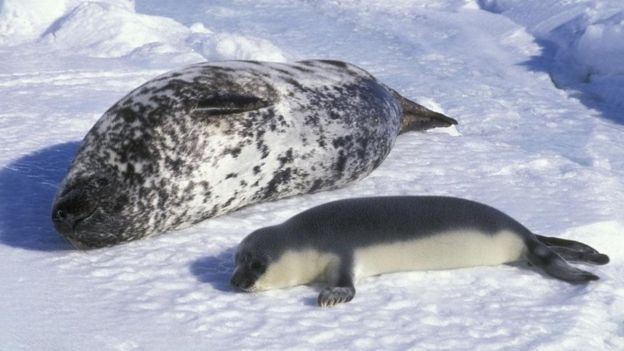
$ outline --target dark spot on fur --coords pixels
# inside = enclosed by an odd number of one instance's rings
[[[167,158],[166,161],[167,167],[172,170],[177,171],[183,163],[183,161],[181,158],[173,159]]]
[[[159,208],[164,210],[168,199],[169,199],[169,195],[168,192],[163,189],[159,189],[158,192],[159,199],[158,200],[158,206]]]
[[[130,108],[123,108],[119,110],[118,109],[117,113],[120,117],[121,116],[126,123],[133,123],[137,118],[136,112]]]
[[[279,68],[275,68],[276,71],[281,73],[287,76],[291,76],[292,75],[290,71]]]
[[[341,174],[344,172],[347,159],[347,157],[344,152],[345,151],[341,150],[338,155],[338,157],[335,166],[335,170],[337,171]]]
[[[321,179],[316,179],[313,183],[309,190],[310,192],[314,192],[320,189],[323,182]]]
[[[293,66],[292,68],[305,73],[310,73],[314,72],[313,70],[298,66]],[[302,63],[304,62],[299,62]]]
[[[123,194],[117,198],[117,199],[114,206],[114,211],[120,211],[127,206],[129,202],[129,198],[127,195]]]
[[[132,163],[127,163],[126,167],[126,171],[124,173],[124,177],[132,184],[142,183],[143,182],[143,178],[141,174],[136,173],[134,166]]]
[[[328,64],[341,68],[347,68],[347,64],[345,62],[334,60],[320,60],[318,61],[324,63]]]
[[[293,156],[293,149],[291,148],[290,147],[287,151],[277,158],[280,163],[280,167],[282,167],[287,164],[292,163],[294,159]]]
[[[223,153],[224,155],[229,154],[234,158],[237,158],[240,154],[242,150],[240,147],[237,147],[233,148],[226,148]]]
[[[342,118],[340,114],[335,111],[330,111],[329,114],[330,119],[334,120],[338,120]]]
[[[287,83],[288,83],[294,86],[299,90],[303,91],[307,91],[310,90],[306,88],[302,85],[296,80],[292,78],[289,78],[285,79]]]
[[[278,192],[278,187],[281,185],[287,184],[291,178],[291,171],[290,167],[276,172],[273,177],[262,191],[261,198],[264,199],[272,199]]]
[[[226,208],[231,205],[231,204],[235,199],[235,197],[232,197],[228,199],[222,206],[222,208]]]
[[[261,153],[261,159],[265,159],[269,154],[269,147],[264,143],[264,139],[260,136],[264,135],[264,131],[260,130],[259,132],[258,130],[258,138],[256,141],[256,147]]]

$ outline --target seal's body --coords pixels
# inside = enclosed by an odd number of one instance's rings
[[[198,64],[162,75],[144,84],[112,106],[86,135],[55,200],[52,217],[58,231],[78,247],[101,247],[180,227],[254,203],[340,187],[366,176],[384,160],[400,132],[456,124],[455,120],[429,110],[404,98],[358,67],[338,61],[309,60],[291,64],[239,61]]]
[[[308,283],[319,280],[328,282],[330,287],[323,290],[319,297],[319,305],[326,306],[351,300],[355,293],[354,282],[363,277],[399,271],[448,269],[484,265],[495,265],[525,259],[554,277],[572,283],[582,283],[599,278],[593,274],[573,267],[563,259],[599,264],[608,263],[608,257],[581,243],[562,239],[538,236],[504,213],[488,206],[468,200],[447,197],[406,196],[362,198],[335,201],[304,211],[280,225],[259,229],[241,241],[236,257],[236,266],[231,283],[245,291],[273,289]]]

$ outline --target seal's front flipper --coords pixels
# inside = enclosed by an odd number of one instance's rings
[[[198,101],[195,108],[192,113],[197,116],[211,116],[241,113],[260,109],[272,105],[272,103],[261,98],[252,95],[232,94],[219,94],[217,95],[207,96]]]
[[[448,127],[452,125],[456,125],[458,122],[454,119],[437,112],[428,109],[423,106],[405,98],[392,89],[390,89],[393,95],[400,105],[402,110],[401,125],[400,134],[410,131],[419,131],[439,127]]]
[[[331,307],[337,304],[341,303],[345,303],[351,301],[355,295],[355,289],[352,285],[351,287],[330,287],[324,288],[321,292],[318,297],[318,302],[319,306],[324,307]]]
[[[588,253],[592,253],[599,254],[599,251],[588,245],[578,241],[571,240],[554,237],[548,237],[540,235],[535,234],[535,236],[539,241],[548,246],[556,246],[569,248],[574,250]]]
[[[527,256],[528,260],[534,265],[542,269],[548,274],[558,279],[574,284],[580,284],[599,279],[599,277],[589,272],[581,270],[570,265],[560,256],[547,246],[540,243],[536,242],[528,244]]]
[[[553,246],[549,246],[550,249],[554,251],[564,259],[568,261],[575,262],[591,264],[602,265],[609,263],[609,257],[605,254],[589,252],[580,251],[567,247]]]

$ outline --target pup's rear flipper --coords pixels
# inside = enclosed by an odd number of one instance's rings
[[[530,243],[527,252],[527,259],[534,265],[542,269],[548,274],[558,279],[574,284],[580,284],[599,279],[599,277],[589,272],[581,270],[570,265],[560,256],[544,244],[538,243]]]
[[[607,255],[599,253],[587,252],[579,251],[568,247],[552,246],[548,247],[567,261],[574,262],[601,265],[607,264],[609,262],[609,258]]]
[[[539,241],[548,246],[556,246],[569,248],[578,251],[589,253],[593,253],[597,254],[600,252],[588,245],[578,241],[570,240],[554,237],[549,237],[535,234],[535,236]]]
[[[401,125],[400,134],[410,131],[419,131],[439,127],[448,127],[452,125],[456,125],[458,122],[454,119],[437,112],[428,109],[423,106],[405,98],[392,89],[390,89],[393,95],[397,100],[399,102],[403,112],[401,120]]]

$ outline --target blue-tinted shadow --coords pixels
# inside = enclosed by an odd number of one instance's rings
[[[58,186],[66,173],[70,163],[79,146],[79,142],[70,142],[51,146],[20,158],[0,170],[0,244],[24,249],[44,251],[71,250],[71,246],[55,232],[51,220],[51,206]]]
[[[593,91],[593,87],[590,83],[591,77],[587,76],[587,82],[581,81],[573,77],[574,72],[563,71],[563,67],[557,67],[555,60],[558,48],[554,43],[544,40],[536,40],[536,43],[542,47],[541,55],[533,56],[521,65],[533,71],[544,72],[549,75],[554,85],[558,88],[567,91],[573,97],[589,108],[599,112],[600,116],[613,122],[620,124],[624,124],[624,111],[613,104],[606,102]]]
[[[207,283],[217,290],[227,292],[234,292],[229,283],[231,275],[234,269],[234,263],[235,247],[224,251],[215,256],[211,256],[203,257],[193,262],[190,266],[190,271],[200,282]]]

